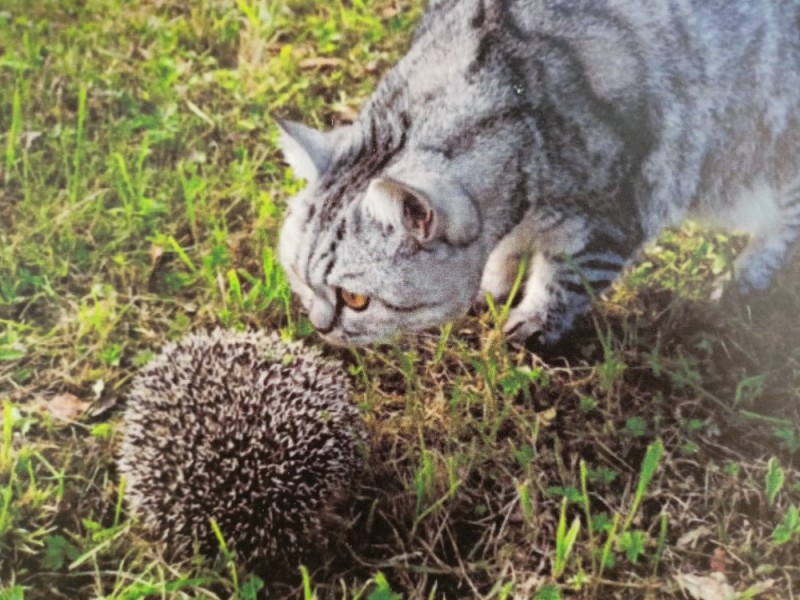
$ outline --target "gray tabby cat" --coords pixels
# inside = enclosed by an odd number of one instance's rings
[[[280,259],[314,326],[331,342],[360,345],[383,339],[398,330],[420,330],[462,315],[488,291],[498,298],[508,296],[521,256],[533,252],[523,296],[505,326],[510,339],[534,338],[546,345],[560,340],[590,303],[591,294],[609,286],[646,241],[688,216],[751,234],[749,244],[734,266],[736,283],[742,291],[765,289],[774,271],[789,259],[800,233],[800,0],[433,0],[406,55],[381,82],[354,124],[323,133],[296,123],[280,122],[282,151],[297,175],[308,179],[308,186],[291,201],[280,240]]]

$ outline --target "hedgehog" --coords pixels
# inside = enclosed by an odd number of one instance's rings
[[[213,518],[239,565],[252,571],[272,574],[296,567],[312,550],[325,545],[345,503],[361,470],[365,436],[358,409],[352,404],[350,383],[341,365],[298,343],[283,343],[277,335],[260,332],[236,333],[218,329],[208,333],[193,333],[176,343],[171,343],[133,379],[123,422],[124,431],[118,461],[119,472],[125,479],[127,505],[151,538],[163,540],[171,554],[187,558],[194,549],[212,557],[218,554],[221,546],[210,522]]]

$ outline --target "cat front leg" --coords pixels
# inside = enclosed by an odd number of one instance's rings
[[[510,294],[517,276],[520,264],[524,255],[530,251],[531,245],[530,227],[528,223],[523,221],[504,237],[492,251],[483,272],[479,294],[475,301],[475,306],[482,310],[487,307],[486,297],[489,293],[496,304],[505,302]]]
[[[550,345],[560,341],[571,329],[576,318],[588,309],[593,299],[609,286],[620,274],[639,245],[638,236],[627,236],[621,233],[595,229],[575,232],[571,235],[559,235],[545,237],[551,244],[540,244],[540,249],[534,254],[529,270],[522,300],[509,314],[504,330],[509,340],[519,342],[531,341],[537,344]],[[576,229],[573,221],[571,229]]]
[[[563,304],[558,297],[560,293],[555,285],[557,268],[555,262],[545,254],[538,252],[532,257],[522,299],[518,305],[510,311],[508,319],[504,326],[504,332],[510,341],[524,342],[530,339],[537,343],[545,343],[556,340],[561,335],[555,336],[549,330],[554,322],[553,316],[563,310],[558,305]],[[568,326],[562,319],[562,328]]]
[[[748,197],[740,202],[746,206],[754,205],[758,207],[757,218],[751,217],[746,223],[736,224],[749,232],[750,238],[744,250],[737,258],[733,266],[733,274],[727,273],[718,279],[711,296],[714,300],[721,300],[736,283],[734,288],[740,295],[765,290],[769,285],[775,272],[790,260],[797,246],[800,235],[800,178],[783,190],[777,192],[766,186],[754,190],[753,194],[759,198],[757,202]],[[733,209],[745,214],[747,209],[738,206]]]

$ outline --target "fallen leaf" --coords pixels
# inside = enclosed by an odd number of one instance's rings
[[[56,419],[69,422],[79,419],[90,407],[91,403],[82,401],[76,396],[70,393],[64,393],[54,396],[47,404],[47,409]]]
[[[22,138],[24,141],[24,146],[26,150],[30,150],[32,145],[38,138],[42,136],[42,133],[37,131],[28,131],[23,134]]]
[[[151,262],[151,266],[155,267],[163,256],[164,252],[163,248],[160,245],[152,244],[149,251],[149,255]]]
[[[557,416],[557,410],[554,408],[550,408],[535,414],[538,420],[539,418],[545,425],[549,425]]]
[[[330,68],[334,68],[343,64],[343,60],[333,57],[310,57],[312,58],[307,58],[301,61],[299,65],[301,69]]]
[[[769,579],[762,582],[757,583],[749,587],[742,596],[746,598],[753,598],[760,594],[770,590],[775,585],[776,581],[773,579]]]
[[[358,117],[358,112],[351,107],[344,105],[338,107],[334,107],[334,109],[339,118],[342,123],[351,123],[355,121]]]
[[[708,576],[701,576],[689,574],[679,574],[674,576],[674,578],[683,591],[690,595],[694,600],[734,600],[736,596],[734,589],[728,584],[727,579],[722,573],[713,573]]]
[[[114,395],[109,395],[105,400],[92,403],[92,405],[87,414],[92,418],[97,418],[105,414],[117,405],[119,399]]]
[[[710,559],[710,571],[717,573],[726,573],[729,560],[728,559],[726,551],[720,547],[714,548],[714,550]]]
[[[207,123],[210,127],[215,128],[216,124],[212,118],[197,105],[188,98],[184,100],[187,106],[191,112]]]
[[[678,549],[693,548],[700,539],[713,533],[709,527],[703,525],[684,534],[677,540],[676,545]]]

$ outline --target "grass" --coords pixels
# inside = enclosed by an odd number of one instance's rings
[[[370,468],[346,517],[349,527],[336,552],[298,570],[296,581],[279,583],[240,573],[222,538],[222,560],[166,561],[159,545],[146,541],[126,513],[113,461],[127,384],[165,342],[211,324],[281,330],[284,336],[320,343],[289,291],[273,251],[285,200],[299,189],[277,153],[271,113],[326,127],[351,120],[379,77],[403,53],[421,3],[389,0],[317,3],[307,0],[237,1],[0,0],[0,147],[4,148],[0,194],[0,598],[255,598],[261,595],[318,598],[681,598],[686,577],[723,577],[740,598],[789,598],[800,589],[800,402],[800,266],[796,260],[770,291],[746,304],[723,306],[707,302],[714,276],[724,273],[742,242],[689,227],[665,233],[607,298],[599,301],[571,341],[567,357],[542,358],[504,345],[499,332],[508,307],[500,307],[388,348],[331,352],[350,369],[369,434]]]

